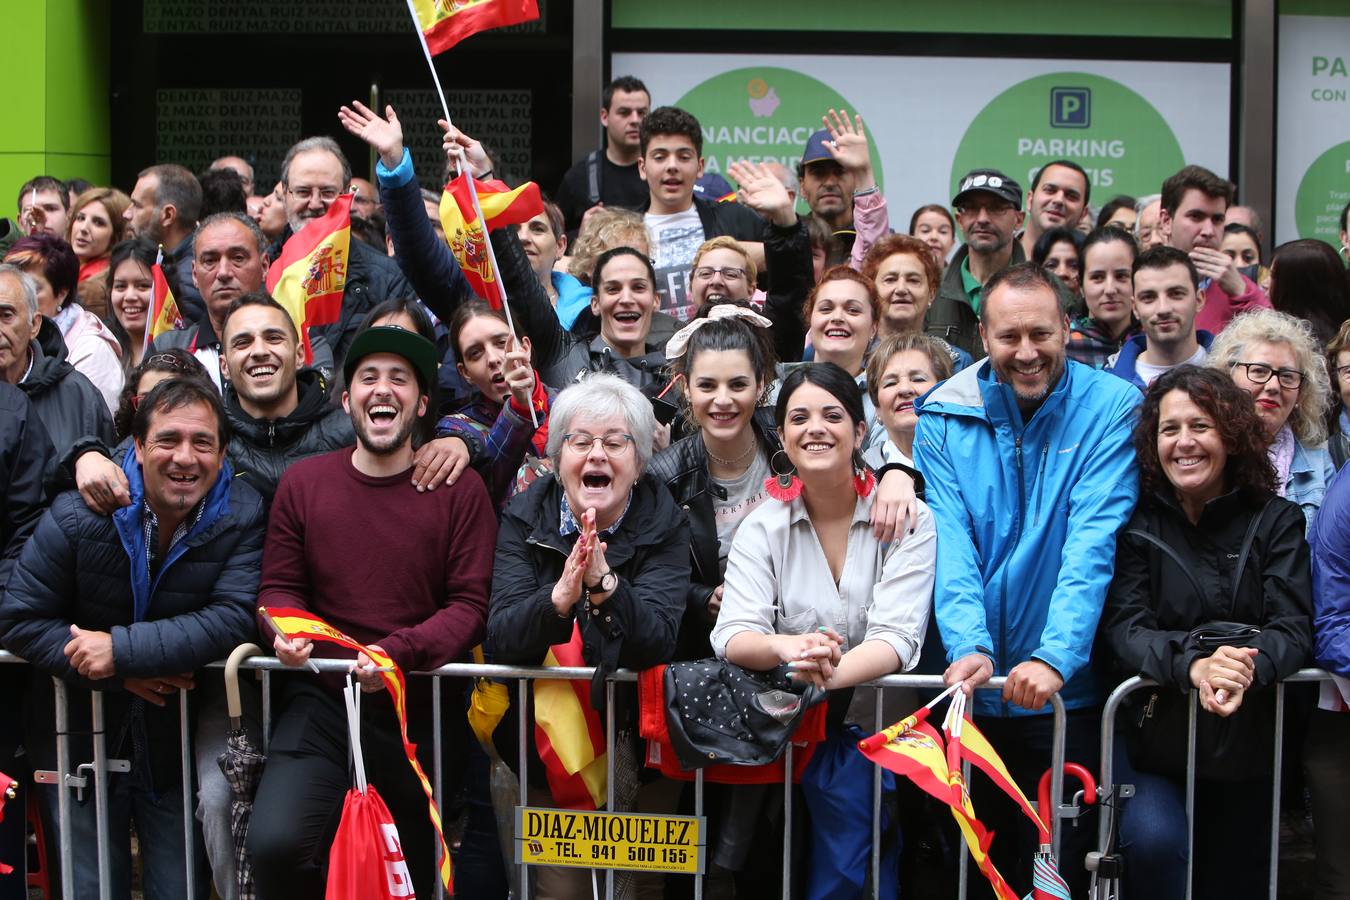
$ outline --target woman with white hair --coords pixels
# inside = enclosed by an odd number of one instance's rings
[[[599,668],[583,712],[604,721],[604,674],[619,668],[645,669],[673,658],[690,576],[689,530],[684,514],[663,485],[647,474],[656,424],[650,403],[636,387],[610,373],[593,373],[562,391],[552,403],[547,450],[553,469],[508,503],[501,518],[489,612],[487,647],[493,662],[539,666],[550,654],[557,662],[581,657],[577,664]],[[578,809],[604,804],[604,793],[593,780],[565,777],[537,752],[538,726],[526,734],[531,746],[530,800]],[[536,895],[557,897],[590,896],[590,881],[584,870],[541,869]],[[509,764],[516,759],[516,714],[510,713],[496,730],[495,738]],[[620,744],[625,730],[635,731],[636,703],[620,704]]]
[[[1309,529],[1335,470],[1327,447],[1326,414],[1332,397],[1324,355],[1307,322],[1274,310],[1260,309],[1236,316],[1215,339],[1206,361],[1209,366],[1229,372],[1235,383],[1253,397],[1256,411],[1270,441],[1269,456],[1276,470],[1278,493],[1302,507]]]

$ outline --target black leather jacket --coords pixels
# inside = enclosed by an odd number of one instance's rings
[[[689,518],[691,569],[685,600],[685,612],[678,637],[675,660],[701,659],[713,656],[709,636],[717,616],[708,612],[707,603],[713,592],[722,581],[719,565],[719,543],[713,505],[706,449],[700,434],[693,434],[674,443],[653,457],[648,468],[649,473],[667,488],[676,502],[685,510]],[[762,449],[770,458],[782,448],[771,421],[771,410],[761,407],[751,422]]]
[[[297,373],[298,406],[289,415],[272,421],[253,418],[241,407],[237,394],[227,381],[224,396],[227,415],[235,434],[227,450],[237,478],[251,485],[263,498],[265,505],[269,508],[281,476],[289,466],[305,458],[352,445],[356,440],[350,417],[340,406],[330,403],[324,385],[315,371],[306,369]]]

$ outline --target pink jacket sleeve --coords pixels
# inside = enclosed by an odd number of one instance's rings
[[[863,260],[870,247],[890,230],[888,210],[884,195],[879,191],[859,197],[854,198],[854,225],[856,233],[849,265],[856,271],[861,271]]]

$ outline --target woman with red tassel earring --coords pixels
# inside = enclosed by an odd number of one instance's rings
[[[784,380],[774,409],[781,448],[769,490],[787,499],[760,504],[740,525],[728,559],[721,610],[710,640],[718,656],[750,670],[771,670],[784,665],[792,678],[829,691],[831,729],[802,776],[803,793],[808,807],[825,802],[837,813],[843,796],[855,793],[838,789],[837,780],[856,754],[855,743],[875,727],[875,689],[860,686],[881,676],[910,669],[918,662],[932,606],[937,540],[933,517],[920,500],[914,531],[899,542],[882,543],[869,525],[875,481],[860,452],[868,428],[862,394],[852,374],[831,363],[813,363],[796,368]],[[864,876],[839,861],[865,857],[870,834],[862,830],[856,856],[838,845],[846,836],[813,834],[806,846],[833,848],[808,857],[806,896],[842,895],[831,888]],[[870,813],[872,770],[865,765],[842,777],[859,779],[857,819],[864,822]],[[883,853],[883,885],[895,883],[898,854]],[[833,817],[813,817],[813,828],[832,829]]]

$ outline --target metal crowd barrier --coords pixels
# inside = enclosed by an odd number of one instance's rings
[[[43,781],[83,790],[92,779],[95,800],[98,844],[97,851],[100,900],[110,897],[107,780],[112,771],[128,771],[127,761],[107,759],[101,692],[91,692],[93,761],[72,766],[69,749],[69,724],[66,704],[67,686],[55,678],[58,770]],[[434,751],[433,790],[438,806],[444,809],[441,765],[440,678],[488,678],[517,681],[516,704],[520,735],[518,770],[521,805],[527,803],[527,691],[530,680],[591,679],[593,667],[533,667],[456,663],[413,676],[432,677]],[[1062,806],[1066,717],[1059,695],[1050,698],[1054,723],[1050,768],[1052,773],[1051,794],[1055,805],[1050,818],[1054,850],[1058,855],[1061,817],[1072,814],[1072,808]],[[184,798],[184,832],[190,847],[194,840],[196,795],[191,789],[193,758],[191,737],[187,730],[190,691],[179,691]],[[783,840],[782,872],[784,900],[792,895],[792,869],[793,745],[789,743],[784,755]],[[262,683],[263,747],[266,753],[271,727],[270,678],[272,671],[307,671],[286,666],[273,655],[246,658],[239,668],[259,671]],[[63,900],[73,900],[74,891],[69,812],[69,790],[59,792],[60,868]],[[614,806],[614,684],[637,681],[637,672],[621,669],[608,680],[605,730],[608,770],[608,811]],[[877,688],[875,708],[878,728],[882,727],[884,689],[944,689],[942,676],[891,675],[866,684]],[[874,766],[872,801],[871,881],[874,897],[880,892],[882,769]],[[351,666],[350,660],[313,659],[317,671],[345,673]],[[703,816],[703,772],[695,773],[695,816]],[[521,863],[519,898],[529,897],[528,864]],[[967,871],[963,856],[958,875],[959,898],[967,897]],[[194,853],[188,852],[184,865],[189,886],[195,881]],[[1001,690],[1006,679],[996,676],[979,689]],[[704,874],[695,874],[694,897],[702,900]],[[24,662],[0,650],[0,662]],[[608,877],[605,897],[613,899],[614,880]],[[443,886],[437,882],[436,898],[444,898]],[[223,661],[209,668],[223,668]]]
[[[1275,700],[1274,754],[1270,835],[1270,866],[1268,886],[1269,900],[1277,900],[1278,888],[1280,823],[1280,800],[1282,781],[1285,687],[1287,683],[1331,681],[1331,674],[1319,669],[1307,667],[1274,686]],[[1099,792],[1103,798],[1110,798],[1114,787],[1114,753],[1117,713],[1128,696],[1137,691],[1158,686],[1157,682],[1139,675],[1125,680],[1112,691],[1104,705],[1101,726],[1101,777],[1099,781]],[[1194,799],[1196,775],[1196,735],[1198,707],[1198,691],[1192,689],[1189,694],[1185,799],[1187,827],[1187,900],[1192,896],[1194,851]],[[1099,851],[1104,854],[1110,849],[1111,829],[1110,816],[1102,815],[1099,821]],[[1118,807],[1112,811],[1116,817],[1121,816],[1122,809]]]

